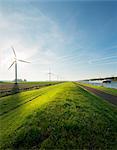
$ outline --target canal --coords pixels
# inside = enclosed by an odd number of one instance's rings
[[[110,88],[116,88],[117,90],[117,81],[111,81],[111,83],[102,83],[102,81],[98,81],[100,80],[96,81],[84,81],[82,82],[86,83],[98,86],[102,86]]]

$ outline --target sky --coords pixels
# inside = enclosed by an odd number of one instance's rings
[[[51,80],[79,80],[95,78],[113,76],[117,76],[117,1],[95,1],[97,0],[91,1],[87,0],[83,1],[61,0],[62,1],[36,0],[0,0],[0,80],[14,80],[14,71],[15,67],[13,66],[8,71],[8,68],[14,60],[14,54],[11,48],[12,45],[16,52],[18,59],[21,59],[32,62],[28,63],[18,62],[18,78],[25,79],[32,81],[48,80],[48,73],[50,69],[53,74]]]

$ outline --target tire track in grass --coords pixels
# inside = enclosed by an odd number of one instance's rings
[[[35,99],[42,95],[42,94],[40,94],[38,96],[36,96],[31,99],[29,99],[28,101],[25,102],[20,104],[10,109],[8,111],[4,111],[3,113],[0,114],[0,116],[4,115],[4,114],[9,113],[10,111],[13,111],[19,107],[34,100]],[[43,93],[44,94],[44,93]]]

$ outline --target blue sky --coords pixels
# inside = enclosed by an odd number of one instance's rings
[[[8,70],[9,65],[13,62],[13,53],[11,47],[12,44],[16,51],[18,58],[30,61],[30,64],[18,63],[18,78],[25,78],[29,80],[48,80],[48,76],[47,74],[50,67],[51,71],[56,75],[53,75],[52,79],[55,80],[57,75],[64,80],[75,80],[91,78],[100,77],[113,76],[111,75],[117,76],[117,1],[60,1],[48,1],[28,0],[30,1],[22,0],[17,0],[13,1],[9,0],[0,1],[0,80],[10,80],[14,79],[14,67]]]

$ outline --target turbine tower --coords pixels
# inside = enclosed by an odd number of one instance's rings
[[[13,47],[11,47],[13,51],[14,55],[14,60],[8,69],[10,69],[15,63],[15,84],[17,84],[17,63],[18,61],[26,63],[31,63],[23,60],[21,60],[17,59],[16,53]]]

